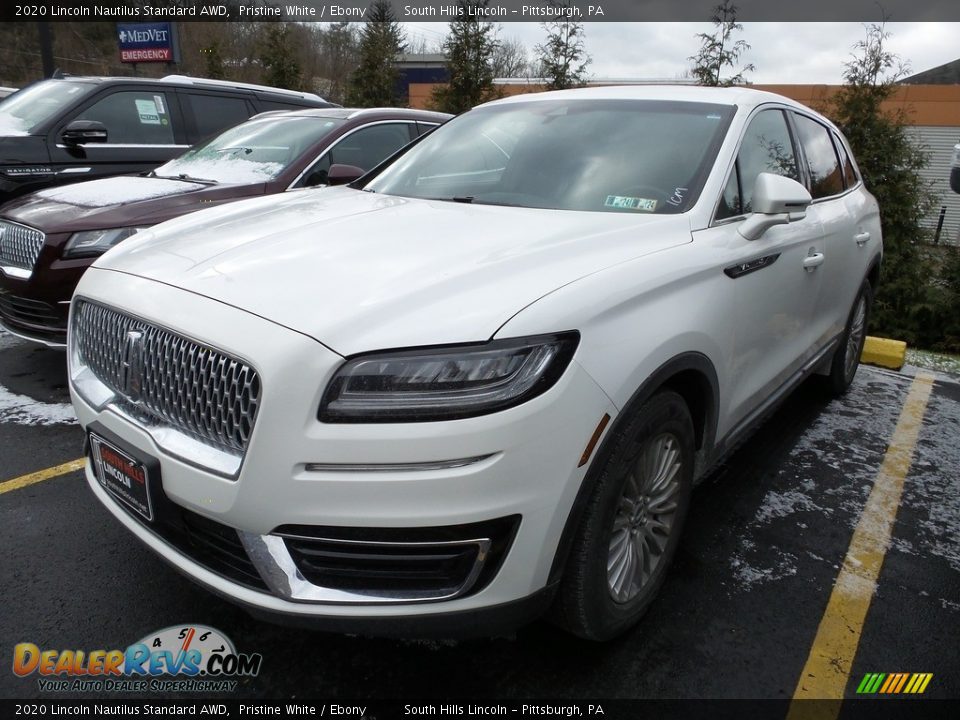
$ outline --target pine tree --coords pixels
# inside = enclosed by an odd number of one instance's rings
[[[931,291],[928,281],[934,274],[918,243],[926,233],[920,224],[932,207],[931,189],[920,173],[928,161],[927,153],[910,141],[905,129],[908,123],[905,113],[886,111],[881,104],[895,92],[895,83],[908,72],[899,57],[887,49],[889,34],[883,23],[866,25],[866,38],[855,45],[853,58],[845,64],[844,76],[845,84],[833,99],[829,114],[842,129],[850,144],[867,188],[877,199],[880,208],[884,250],[880,284],[873,306],[871,326],[876,332],[925,345],[935,341],[940,329],[926,327]]]
[[[585,51],[583,23],[564,19],[544,22],[540,25],[547,34],[546,43],[536,45],[542,75],[547,81],[547,88],[554,90],[585,86],[587,65],[592,61]],[[551,0],[551,5],[556,8],[570,8],[570,0],[559,2]]]
[[[375,0],[370,7],[367,20],[361,32],[359,65],[352,75],[348,103],[356,107],[373,107],[399,105],[403,100],[397,88],[399,75],[395,62],[398,55],[403,52],[406,46],[401,25],[396,19],[390,0]]]
[[[723,70],[727,66],[736,71],[740,58],[751,46],[742,39],[733,41],[733,33],[742,31],[742,25],[736,22],[737,7],[729,0],[724,1],[715,7],[712,21],[716,27],[714,34],[700,33],[695,36],[701,40],[701,46],[697,55],[687,58],[694,63],[690,72],[698,84],[709,86],[728,86],[747,83],[745,73],[755,71],[755,66],[751,63],[744,65],[734,75],[722,78]]]
[[[264,80],[270,86],[295,90],[301,89],[302,82],[301,69],[293,43],[292,30],[287,22],[274,22],[268,24],[260,55],[260,59],[265,71]]]
[[[496,88],[493,83],[494,76],[492,60],[497,44],[495,37],[495,26],[489,22],[479,20],[476,14],[470,15],[470,9],[486,8],[491,0],[458,0],[459,15],[457,20],[450,23],[449,33],[442,46],[447,59],[447,65],[450,75],[449,85],[439,86],[433,92],[433,104],[436,109],[454,114],[463,112],[482,102],[497,97]]]
[[[214,40],[210,45],[202,49],[201,52],[204,62],[204,76],[211,79],[226,79],[226,70],[222,55],[219,41]]]

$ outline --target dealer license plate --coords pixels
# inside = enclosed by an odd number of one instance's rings
[[[101,485],[118,499],[147,520],[153,521],[153,511],[150,499],[148,471],[144,464],[138,461],[103,438],[91,433],[90,438],[96,475]]]

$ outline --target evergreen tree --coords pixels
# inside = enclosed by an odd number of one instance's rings
[[[887,49],[889,34],[882,23],[866,25],[866,38],[855,45],[853,58],[845,64],[844,76],[845,84],[833,99],[829,115],[842,129],[851,146],[867,188],[877,199],[880,209],[884,248],[880,283],[873,307],[871,326],[876,332],[925,345],[935,342],[938,328],[926,327],[925,317],[933,315],[922,308],[930,303],[932,269],[917,244],[926,233],[920,224],[932,207],[930,187],[920,174],[928,161],[928,155],[910,140],[906,133],[907,119],[904,112],[887,112],[881,104],[895,92],[895,83],[908,72],[899,57]]]
[[[547,89],[558,90],[585,85],[587,65],[592,61],[585,51],[583,23],[571,21],[567,15],[567,19],[555,20],[543,22],[541,26],[547,34],[546,43],[536,45],[542,75],[547,81]],[[551,0],[550,4],[557,9],[567,9],[571,7],[570,0]]]
[[[701,40],[701,46],[697,55],[687,58],[694,63],[690,72],[698,84],[708,86],[728,86],[747,83],[745,73],[755,71],[755,66],[751,63],[744,65],[733,75],[723,78],[723,70],[726,66],[736,71],[741,55],[752,47],[743,40],[733,40],[733,33],[742,31],[742,25],[736,22],[737,7],[729,0],[724,1],[715,7],[712,21],[717,28],[712,34],[700,33],[695,36]]]
[[[268,24],[260,54],[260,60],[264,69],[264,83],[274,87],[295,90],[301,89],[302,82],[301,69],[294,44],[292,30],[287,22],[273,22]]]
[[[211,79],[226,79],[226,72],[219,41],[214,41],[209,45],[201,50],[204,62],[204,76]]]
[[[370,7],[367,20],[361,32],[359,65],[352,75],[348,103],[356,107],[373,107],[399,105],[402,101],[397,89],[399,74],[395,62],[398,55],[403,52],[406,46],[401,25],[396,19],[390,0],[375,0]]]
[[[489,22],[479,20],[476,14],[470,15],[470,9],[486,8],[491,0],[458,0],[459,15],[457,20],[450,23],[449,33],[442,46],[447,59],[450,80],[448,85],[436,87],[433,94],[433,104],[436,109],[455,114],[468,110],[474,106],[497,96],[496,88],[493,83],[494,75],[492,59],[498,43],[495,38],[495,26]]]

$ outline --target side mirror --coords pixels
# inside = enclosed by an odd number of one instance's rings
[[[89,143],[106,143],[108,138],[107,130],[105,125],[99,121],[83,120],[75,120],[68,125],[61,134],[61,138],[66,145],[74,146]]]
[[[803,219],[806,213],[806,209],[813,200],[805,187],[796,181],[786,177],[770,173],[760,173],[755,182],[752,198],[753,213],[740,225],[739,233],[748,240],[757,240],[771,227]]]
[[[327,179],[327,184],[330,186],[343,185],[355,181],[367,172],[363,169],[356,166],[344,164],[332,164],[328,170]]]

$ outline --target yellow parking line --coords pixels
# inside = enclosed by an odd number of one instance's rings
[[[56,477],[84,468],[85,459],[81,458],[63,464],[28,474],[0,483],[0,494],[16,490]]]
[[[932,375],[920,372],[913,381],[865,507],[858,522],[794,694],[787,720],[831,720],[837,717],[849,678],[865,619],[890,540],[903,489],[934,380]],[[797,702],[806,699],[830,699],[838,702],[808,704]]]

